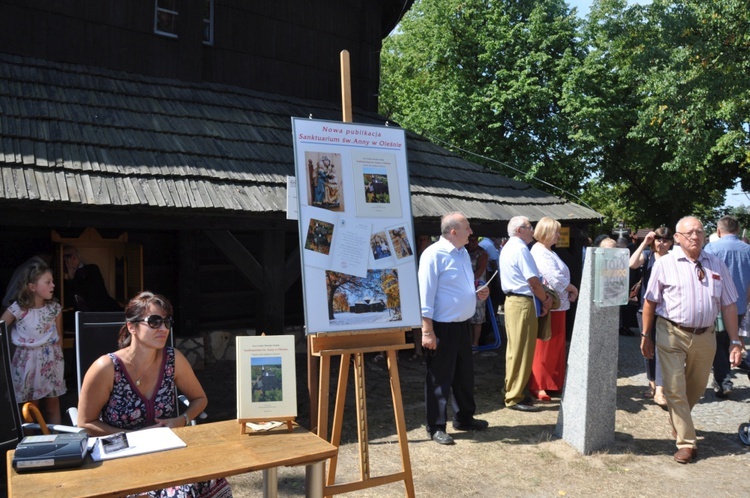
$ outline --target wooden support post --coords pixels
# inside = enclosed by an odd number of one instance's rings
[[[342,121],[348,123],[353,122],[351,95],[351,87],[350,64],[349,52],[347,50],[343,50],[340,54],[342,102]]]

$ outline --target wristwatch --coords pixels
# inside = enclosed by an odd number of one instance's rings
[[[731,342],[731,346],[732,345],[742,346],[742,342],[738,340],[732,340]]]

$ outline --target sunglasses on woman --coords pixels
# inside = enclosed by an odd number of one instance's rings
[[[163,317],[159,315],[154,314],[142,319],[134,320],[130,322],[135,323],[145,322],[150,328],[157,329],[164,325],[168,329],[172,328],[173,322],[173,317]]]

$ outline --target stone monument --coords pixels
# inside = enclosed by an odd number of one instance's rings
[[[604,448],[614,442],[619,334],[619,305],[627,303],[628,291],[628,266],[629,253],[627,249],[587,248],[576,315],[568,359],[567,371],[562,400],[555,433],[584,455]]]

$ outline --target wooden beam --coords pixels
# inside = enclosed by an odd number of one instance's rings
[[[263,269],[263,290],[259,302],[260,306],[256,316],[260,317],[259,324],[259,331],[270,335],[284,333],[285,281],[284,275],[286,264],[284,256],[285,250],[285,233],[280,231],[264,231],[262,237]]]
[[[179,314],[180,322],[178,331],[194,331],[196,326],[199,322],[199,299],[200,292],[198,275],[200,270],[199,245],[200,240],[198,231],[179,231],[179,268],[178,275],[188,281],[179,281]]]
[[[248,250],[227,230],[203,230],[206,235],[252,284],[258,291],[263,292],[264,279],[263,274],[263,268]]]

